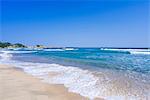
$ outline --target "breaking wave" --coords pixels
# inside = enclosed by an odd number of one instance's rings
[[[33,53],[38,51],[19,51],[15,50],[17,51],[13,50],[14,51],[9,50],[11,51],[0,51],[0,52],[9,54],[18,53]]]
[[[0,58],[0,63],[5,64],[12,65],[16,67],[21,68],[27,73],[39,78],[44,82],[52,84],[64,84],[65,88],[66,86],[70,92],[73,92],[78,93],[83,96],[87,97],[91,99],[98,98],[103,98],[107,100],[141,100],[139,99],[145,100],[150,97],[150,94],[148,94],[150,90],[149,82],[146,81],[149,80],[149,76],[141,76],[143,80],[139,80],[138,81],[139,77],[137,73],[133,73],[127,72],[129,73],[110,71],[112,70],[102,70],[98,72],[94,71],[87,70],[76,67],[70,66],[66,66],[58,64],[52,63],[53,64],[41,63],[25,62],[21,61],[11,60],[12,56],[9,52],[4,52],[0,54],[1,60]],[[49,74],[54,72],[54,75]]]
[[[43,51],[65,51],[62,49],[43,49]]]
[[[101,48],[101,50],[114,51],[125,52],[129,52],[131,54],[137,54],[150,55],[150,49],[105,49]]]

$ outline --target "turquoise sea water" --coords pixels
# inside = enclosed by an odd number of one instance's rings
[[[69,48],[67,49],[52,49],[30,50],[25,49],[15,50],[2,50],[0,54],[0,63],[10,64],[23,69],[27,73],[35,76],[41,78],[45,82],[52,84],[62,84],[66,87],[72,92],[78,93],[83,96],[85,96],[91,99],[98,97],[103,98],[107,100],[148,100],[150,97],[150,53],[149,49],[112,49],[90,48]],[[59,74],[55,77],[51,78],[48,75],[50,72]]]
[[[141,73],[150,73],[150,55],[146,54],[144,55],[132,54],[131,55],[129,51],[120,51],[102,50],[98,48],[80,48],[76,50],[75,50],[55,51],[40,51],[35,53],[35,55],[42,56],[54,61],[61,63],[71,64],[71,63],[77,66],[78,65],[88,66],[100,68],[104,68],[118,70],[133,71]]]

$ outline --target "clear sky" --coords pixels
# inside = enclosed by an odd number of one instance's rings
[[[0,4],[1,8],[1,25],[0,38],[2,41],[6,41],[14,43],[17,42],[23,43],[27,45],[31,45],[40,44],[55,46],[66,46],[99,47],[103,46],[120,47],[145,47],[150,46],[149,42],[149,26],[148,28],[149,21],[148,17],[150,17],[148,14],[149,12],[149,0],[73,0],[68,1],[50,0],[1,0]]]

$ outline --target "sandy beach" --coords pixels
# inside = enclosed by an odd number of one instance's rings
[[[0,100],[86,100],[88,99],[81,96],[78,94],[68,92],[67,88],[66,88],[62,85],[53,85],[47,84],[42,82],[38,79],[29,75],[28,75],[19,69],[15,69],[10,67],[6,65],[0,65]]]

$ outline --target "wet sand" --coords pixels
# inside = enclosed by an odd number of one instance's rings
[[[78,94],[73,93],[69,92],[68,92],[67,88],[66,88],[62,85],[53,85],[41,82],[41,80],[29,75],[28,75],[19,69],[15,69],[5,65],[0,65],[0,100],[88,100],[87,98],[83,97]]]

